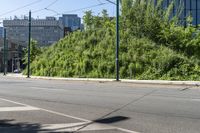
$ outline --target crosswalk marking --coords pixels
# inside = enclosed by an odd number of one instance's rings
[[[39,108],[28,106],[24,107],[0,107],[0,112],[6,112],[19,111],[28,111],[41,110]]]
[[[42,108],[30,106],[30,105],[18,102],[9,100],[8,99],[0,98],[0,100],[12,103],[19,105],[21,106],[19,107],[0,107],[0,112],[18,111],[31,111],[38,110],[54,114],[55,115],[61,116],[78,120],[83,121],[83,122],[78,123],[60,124],[45,124],[41,126],[41,131],[43,132],[47,131],[48,133],[49,131],[56,132],[76,132],[77,130],[80,131],[101,131],[112,130],[116,130],[121,131],[127,133],[139,133],[137,132],[126,129],[113,126],[105,124],[102,124],[96,123],[92,121],[85,119],[73,116],[58,112],[50,110],[49,110]]]

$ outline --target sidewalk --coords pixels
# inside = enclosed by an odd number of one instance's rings
[[[185,85],[196,86],[200,86],[200,81],[175,81],[159,80],[136,80],[124,79],[120,79],[120,82],[125,83],[143,84],[154,84],[159,85],[157,84],[164,85]],[[114,79],[109,79],[93,78],[67,78],[55,77],[51,77],[35,76],[31,76],[31,79],[40,79],[51,80],[55,80],[72,81],[86,81],[103,82],[116,82],[116,80]],[[22,78],[26,78],[27,76],[20,74],[8,74],[5,76],[11,77]]]

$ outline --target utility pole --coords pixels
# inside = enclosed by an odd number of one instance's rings
[[[7,71],[7,45],[6,47],[7,43],[7,38],[6,40],[7,37],[6,36],[7,32],[6,34],[6,30],[4,27],[4,77],[6,75]]]
[[[28,48],[28,65],[27,70],[28,68],[27,72],[28,70],[27,77],[28,78],[30,78],[30,52],[31,38],[31,11],[29,11],[29,35]]]
[[[116,81],[119,81],[119,46],[120,42],[119,27],[119,0],[117,0],[116,3]]]
[[[190,14],[189,12],[190,16],[191,17],[193,18],[192,5],[192,1],[190,0]],[[191,23],[190,21],[190,27],[193,23],[193,19]],[[197,9],[196,8],[196,10],[197,10]]]
[[[184,0],[184,25],[186,29],[187,25],[187,21],[186,14],[187,16],[186,4],[186,0]]]
[[[198,10],[199,12],[198,7],[198,0],[196,0],[196,14],[195,18],[196,20],[196,29],[198,26],[198,12],[199,14]]]

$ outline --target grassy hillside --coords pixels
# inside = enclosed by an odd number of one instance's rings
[[[154,79],[177,80],[200,80],[200,33],[198,28],[192,27],[188,18],[188,26],[184,27],[179,24],[178,17],[170,18],[170,12],[173,7],[173,3],[165,10],[163,10],[159,7],[163,0],[159,0],[158,5],[154,6],[151,2],[147,3],[143,3],[136,0],[134,4],[132,0],[124,0],[122,4],[122,15],[120,19],[120,41],[120,77],[130,79]],[[87,29],[88,30],[75,32],[48,48],[43,49],[42,53],[34,57],[31,66],[32,75],[47,76],[70,77],[80,77],[103,78],[115,78],[115,25],[114,20],[110,20],[105,10],[102,13],[102,17],[93,16],[91,11],[86,12],[84,18],[84,22]]]
[[[108,30],[100,30],[96,31],[90,30],[91,31],[80,32],[76,32],[65,38],[60,41],[44,51],[43,51],[41,55],[36,57],[36,59],[32,62],[31,67],[32,75],[47,76],[72,77],[82,77],[105,78],[115,78],[115,39],[112,31]],[[198,63],[194,60],[167,47],[163,45],[158,45],[150,40],[146,38],[140,38],[132,37],[125,41],[123,40],[121,41],[120,54],[120,78],[143,79],[157,79],[180,80],[199,80],[200,70]]]

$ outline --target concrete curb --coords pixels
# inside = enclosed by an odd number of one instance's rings
[[[153,84],[168,85],[183,85],[196,86],[200,86],[200,82],[198,81],[174,81],[160,80],[128,80],[125,79],[121,81],[127,83],[143,84]]]
[[[121,79],[120,82],[122,83],[126,83],[143,84],[154,84],[159,85],[157,84],[162,85],[183,85],[196,86],[200,86],[200,81],[175,81],[159,80],[135,80]],[[55,77],[51,77],[35,76],[31,76],[31,79],[39,79],[50,80],[54,80],[71,81],[85,81],[102,82],[114,82],[117,80],[113,79],[106,79],[90,78],[67,78]],[[26,76],[21,74],[7,74],[8,77],[22,78],[26,78]]]

